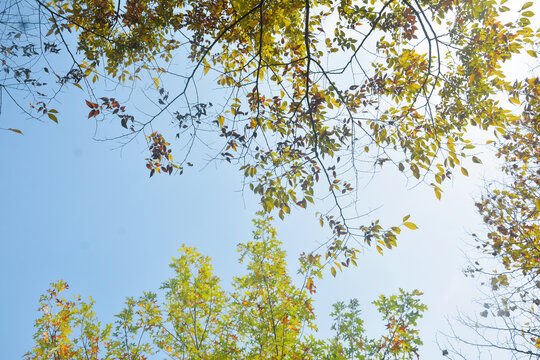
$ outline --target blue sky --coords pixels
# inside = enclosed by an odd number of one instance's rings
[[[250,239],[252,217],[257,208],[256,199],[248,192],[241,194],[241,174],[232,166],[209,166],[204,169],[192,168],[182,176],[156,176],[149,178],[144,163],[144,144],[135,142],[120,151],[114,143],[92,141],[95,124],[81,112],[84,106],[73,101],[64,110],[60,123],[28,121],[10,104],[4,101],[0,123],[12,125],[15,118],[25,136],[7,132],[0,132],[0,162],[3,166],[0,181],[0,274],[0,309],[4,325],[0,330],[0,346],[6,359],[17,359],[31,348],[34,322],[39,296],[52,280],[65,279],[74,293],[95,298],[98,317],[105,322],[121,309],[125,296],[138,296],[145,290],[156,290],[169,275],[168,263],[182,243],[195,247],[212,258],[216,273],[227,283],[242,267],[237,264],[236,243]],[[467,233],[474,230],[481,220],[474,214],[473,199],[480,191],[482,167],[470,168],[472,179],[458,178],[448,185],[442,201],[437,201],[432,191],[422,186],[407,191],[406,180],[391,171],[381,173],[359,194],[362,205],[369,209],[383,205],[376,215],[389,222],[399,222],[404,214],[410,213],[420,229],[415,231],[405,231],[399,240],[398,248],[381,255],[370,249],[360,256],[359,266],[333,278],[329,275],[320,283],[315,297],[321,334],[328,334],[330,306],[334,301],[360,298],[370,333],[376,333],[382,326],[370,303],[381,293],[394,293],[399,287],[422,290],[429,309],[420,326],[426,344],[422,352],[423,358],[438,359],[440,353],[434,341],[436,332],[445,328],[447,317],[453,317],[457,308],[475,312],[470,300],[475,293],[476,283],[465,279],[461,272],[465,262],[462,251],[471,240]],[[292,271],[296,271],[296,258],[300,252],[310,250],[327,236],[319,227],[312,211],[297,210],[284,221],[276,221],[279,236],[288,252]]]
[[[60,95],[62,100],[60,122],[28,120],[4,95],[0,117],[0,128],[14,127],[23,130],[24,136],[0,130],[0,311],[0,347],[3,359],[18,359],[32,347],[33,323],[37,315],[38,299],[52,281],[63,279],[69,283],[73,292],[94,298],[99,319],[108,323],[120,311],[126,296],[137,296],[146,290],[156,290],[170,274],[168,264],[182,244],[197,247],[201,253],[210,256],[217,274],[225,284],[243,268],[237,262],[236,244],[251,239],[251,219],[258,208],[256,198],[248,192],[241,193],[242,174],[235,167],[225,164],[202,167],[200,162],[180,176],[149,176],[145,164],[145,144],[141,138],[118,150],[118,143],[94,141],[96,123],[87,117],[87,109],[77,89]],[[473,315],[482,310],[471,301],[479,294],[476,281],[465,278],[462,273],[472,240],[468,233],[481,231],[481,220],[474,211],[474,199],[481,195],[483,178],[493,176],[493,162],[484,158],[485,165],[467,165],[471,177],[458,176],[445,186],[442,200],[438,201],[430,187],[418,186],[413,189],[396,170],[384,170],[359,193],[360,209],[373,209],[382,206],[374,215],[387,223],[399,223],[407,213],[420,228],[415,231],[404,231],[398,240],[398,247],[381,255],[369,248],[360,256],[359,265],[332,278],[328,272],[325,279],[316,285],[318,292],[314,297],[321,335],[329,334],[331,303],[355,297],[359,299],[369,334],[375,334],[383,328],[371,302],[381,294],[396,293],[398,288],[422,290],[429,309],[420,324],[421,334],[425,344],[421,351],[422,359],[438,359],[443,357],[435,341],[436,332],[447,329],[447,319],[453,320],[458,309]],[[329,236],[318,225],[313,208],[296,210],[284,221],[275,221],[279,237],[288,253],[291,271],[296,272],[296,259],[301,252],[310,250]],[[216,101],[213,85],[200,92],[201,101]],[[118,130],[118,123],[113,123],[111,128]]]

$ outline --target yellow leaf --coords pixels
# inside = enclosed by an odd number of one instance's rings
[[[461,167],[461,171],[463,174],[463,175],[467,176],[469,175],[467,170],[465,168]]]
[[[439,201],[441,198],[441,192],[439,188],[435,187],[434,186],[434,191],[437,198]]]
[[[155,78],[152,78],[155,86],[157,90],[158,88],[159,90],[159,80],[156,76]]]
[[[411,222],[404,222],[404,226],[405,226],[410,229],[413,230],[414,230],[418,229],[417,225]]]
[[[513,97],[509,99],[510,102],[517,105],[520,105],[521,103],[519,99],[520,98],[514,97]]]
[[[219,124],[221,128],[223,128],[224,122],[225,120],[223,116],[221,114],[217,119]]]
[[[204,75],[206,75],[210,69],[210,65],[205,58],[203,58],[204,70]]]
[[[527,53],[531,56],[535,58],[537,58],[537,53],[533,50],[527,50]]]

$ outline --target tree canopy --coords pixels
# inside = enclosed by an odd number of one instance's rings
[[[146,164],[151,176],[156,173],[181,173],[193,163],[191,151],[197,141],[211,147],[215,159],[234,163],[245,173],[245,184],[259,197],[262,208],[283,218],[296,206],[305,208],[319,197],[330,196],[331,204],[320,202],[319,223],[328,225],[334,235],[325,248],[327,259],[341,258],[348,266],[364,243],[376,245],[378,251],[395,246],[397,236],[403,228],[417,228],[405,215],[403,222],[384,227],[378,220],[363,222],[361,215],[369,210],[358,208],[358,189],[364,173],[375,173],[378,167],[390,166],[432,187],[438,199],[442,193],[441,183],[457,173],[469,174],[462,161],[467,157],[481,161],[468,152],[473,146],[467,132],[473,126],[500,131],[514,118],[497,95],[511,85],[501,70],[502,63],[521,51],[534,35],[530,25],[530,2],[524,5],[513,22],[503,23],[499,15],[509,9],[495,1],[308,1],[129,1],[124,4],[98,0],[57,0],[47,3],[39,1],[26,3],[30,19],[38,18],[40,22],[4,33],[4,60],[4,91],[22,106],[21,94],[33,96],[31,116],[47,116],[55,122],[61,114],[52,106],[63,88],[75,86],[86,90],[88,115],[102,126],[104,118],[118,118],[118,127],[105,137],[126,144],[139,135],[146,138],[150,152]],[[155,92],[144,95],[157,106],[156,112],[130,113],[130,97],[109,96],[101,84],[115,83],[134,88],[150,81],[155,85]],[[201,74],[216,80],[222,99],[203,95],[196,88]],[[177,155],[169,135],[178,137],[183,149]],[[174,59],[180,54],[189,57],[193,64],[176,64]],[[56,63],[50,60],[64,53],[72,60]],[[23,65],[19,55],[30,58]],[[9,6],[7,16],[16,17]]]
[[[151,177],[157,174],[180,174],[201,163],[199,146],[216,162],[233,164],[245,175],[241,188],[251,190],[263,210],[284,219],[293,209],[316,205],[318,222],[333,234],[318,250],[301,255],[305,284],[297,289],[287,276],[283,256],[270,225],[261,219],[255,242],[240,246],[250,274],[235,280],[232,294],[221,290],[207,259],[188,247],[172,265],[178,276],[164,284],[165,301],[158,307],[158,297],[150,293],[139,299],[129,299],[115,326],[98,327],[89,302],[63,300],[57,296],[67,285],[57,282],[43,299],[43,316],[38,322],[37,346],[27,358],[94,356],[91,349],[102,348],[108,355],[152,353],[155,349],[201,357],[295,356],[321,358],[384,358],[389,351],[395,358],[411,358],[420,342],[414,329],[409,331],[424,308],[416,301],[417,291],[379,300],[376,304],[392,332],[378,341],[365,338],[356,302],[335,305],[336,339],[320,341],[303,335],[303,329],[314,325],[307,292],[315,291],[315,281],[326,264],[332,273],[354,264],[363,245],[373,245],[380,253],[397,245],[397,236],[405,229],[417,230],[413,217],[380,221],[362,206],[360,188],[383,168],[393,168],[412,182],[429,186],[440,200],[444,182],[460,174],[468,176],[467,163],[482,163],[475,151],[476,129],[492,130],[508,183],[491,185],[476,205],[488,228],[487,236],[477,236],[478,249],[496,261],[486,269],[476,262],[469,274],[484,273],[495,296],[480,314],[483,319],[490,314],[502,319],[504,325],[492,327],[509,335],[507,349],[526,356],[536,355],[540,347],[539,318],[539,198],[538,99],[540,88],[538,77],[509,78],[502,65],[516,56],[537,57],[539,32],[531,27],[533,1],[525,1],[512,10],[506,0],[306,0],[302,1],[248,0],[129,0],[124,2],[108,0],[8,0],[0,16],[4,30],[0,37],[3,76],[0,91],[29,117],[62,123],[64,117],[62,101],[80,96],[83,116],[96,122],[98,138],[126,146],[136,139],[145,141],[148,152],[144,161]],[[153,343],[121,341],[122,336],[151,333]],[[27,130],[15,119],[0,128],[21,135]],[[82,328],[82,338],[69,337],[73,326]],[[181,341],[174,338],[170,329],[178,330]],[[201,318],[190,318],[196,308]],[[51,312],[49,300],[59,312]]]
[[[179,258],[174,258],[170,266],[174,273],[173,277],[162,284],[160,296],[150,291],[138,298],[127,298],[124,309],[117,315],[114,323],[102,325],[93,310],[93,299],[83,300],[79,295],[70,300],[64,297],[68,286],[63,280],[51,284],[51,288],[41,297],[40,318],[36,320],[35,346],[24,358],[28,360],[97,359],[147,359],[157,354],[174,358],[199,359],[413,359],[418,357],[418,346],[422,344],[416,324],[426,307],[419,300],[420,292],[416,290],[383,297],[374,302],[385,324],[385,333],[374,340],[366,336],[357,301],[335,303],[332,315],[334,336],[328,339],[319,339],[312,334],[316,328],[311,296],[304,286],[295,286],[288,273],[284,259],[285,255],[268,218],[256,219],[253,241],[239,244],[240,261],[246,264],[247,274],[233,278],[232,292],[223,290],[218,277],[214,275],[209,259],[190,247],[181,247]],[[300,272],[320,272],[305,263]]]
[[[526,359],[540,356],[540,316],[538,309],[540,302],[540,226],[539,222],[540,212],[540,137],[538,117],[539,83],[538,78],[530,78],[513,85],[512,95],[516,101],[522,103],[522,112],[520,118],[507,128],[507,132],[496,145],[498,149],[497,156],[503,159],[502,171],[506,178],[502,183],[491,183],[481,200],[475,204],[487,227],[487,235],[474,235],[478,251],[478,258],[466,271],[467,275],[479,278],[489,289],[489,295],[481,302],[483,306],[479,319],[466,318],[462,320],[475,331],[478,337],[474,344],[506,350],[512,359]],[[468,341],[456,333],[455,337],[462,341]]]

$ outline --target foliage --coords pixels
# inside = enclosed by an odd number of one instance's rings
[[[163,285],[166,300],[159,307],[155,293],[128,300],[116,323],[102,329],[91,311],[92,302],[67,301],[57,296],[67,285],[57,282],[42,299],[44,316],[40,321],[35,356],[96,357],[101,339],[106,353],[120,357],[150,355],[157,350],[194,357],[233,357],[282,356],[346,358],[413,357],[419,340],[413,327],[422,307],[415,299],[415,293],[380,299],[376,304],[388,323],[389,335],[376,341],[365,339],[356,303],[335,305],[336,338],[324,342],[303,336],[303,328],[313,326],[314,316],[308,303],[324,264],[331,264],[331,273],[355,263],[362,244],[374,245],[380,253],[395,246],[401,230],[418,228],[406,215],[396,226],[383,226],[379,220],[362,221],[357,192],[366,172],[368,180],[381,168],[390,167],[407,177],[430,185],[438,199],[442,197],[442,184],[457,173],[469,174],[462,162],[474,147],[467,134],[474,127],[493,130],[504,139],[498,149],[511,184],[492,188],[477,206],[491,232],[478,246],[502,265],[486,272],[495,295],[480,315],[486,318],[490,313],[502,319],[505,326],[493,329],[509,333],[509,350],[528,355],[537,354],[540,346],[539,319],[539,254],[538,109],[539,81],[535,78],[510,83],[500,65],[522,51],[537,58],[535,33],[531,28],[532,2],[525,2],[513,20],[500,20],[509,9],[505,0],[362,0],[308,0],[302,1],[250,0],[136,0],[116,3],[110,0],[8,0],[0,16],[0,22],[6,29],[0,36],[3,77],[0,88],[28,117],[45,118],[57,123],[63,118],[56,105],[63,94],[76,88],[85,91],[87,116],[103,126],[105,119],[114,119],[116,127],[108,138],[126,144],[141,135],[150,150],[145,162],[150,174],[181,174],[194,163],[192,151],[197,141],[209,147],[216,159],[235,164],[244,174],[246,186],[257,196],[263,209],[284,219],[295,207],[304,208],[318,201],[318,221],[334,233],[323,254],[310,253],[300,258],[306,285],[295,289],[287,275],[283,255],[269,225],[260,222],[255,242],[240,246],[250,275],[236,279],[231,294],[221,290],[207,259],[187,247],[172,265],[178,276]],[[131,96],[133,89],[142,91],[158,110],[138,114],[127,111],[139,102]],[[210,95],[197,91],[203,74],[220,86]],[[510,103],[524,107],[519,119],[499,99],[501,91],[510,93]],[[182,148],[174,157],[170,138],[176,135]],[[19,124],[0,129],[22,134]],[[73,337],[71,327],[81,327],[83,336]],[[181,55],[192,62],[179,64],[173,61]],[[113,95],[105,88],[114,83]],[[117,89],[130,88],[129,96]],[[174,134],[166,129],[172,122]],[[319,198],[329,197],[330,205]]]
[[[400,294],[387,297],[383,295],[374,303],[386,324],[387,334],[376,340],[367,339],[364,335],[363,321],[359,317],[360,312],[357,300],[351,300],[347,306],[342,302],[335,303],[333,315],[334,321],[332,328],[337,332],[332,344],[331,354],[340,359],[410,359],[419,358],[418,347],[422,343],[415,328],[418,319],[422,316],[421,314],[426,308],[417,297],[422,294],[417,291],[406,293],[400,290]]]
[[[146,359],[156,354],[165,355],[171,358],[203,359],[418,359],[418,346],[422,344],[418,335],[417,322],[426,308],[419,300],[421,293],[415,291],[388,297],[382,296],[374,303],[381,314],[386,325],[386,333],[378,339],[368,339],[359,316],[358,301],[352,300],[348,306],[341,302],[336,304],[333,312],[335,336],[326,340],[316,339],[314,335],[316,329],[311,297],[307,288],[295,286],[288,274],[284,253],[267,218],[255,220],[254,240],[239,245],[240,261],[247,264],[247,274],[234,278],[232,292],[221,289],[219,278],[213,274],[209,258],[201,255],[193,248],[182,246],[179,258],[172,259],[171,267],[175,275],[162,284],[163,296],[148,292],[139,298],[127,298],[125,307],[116,317],[115,323],[101,326],[92,310],[93,300],[83,301],[79,296],[70,301],[63,298],[67,283],[60,281],[52,284],[50,290],[41,297],[41,316],[36,322],[35,346],[24,358],[28,360],[51,359]]]
[[[506,177],[502,184],[491,184],[482,199],[476,205],[488,229],[487,237],[480,237],[475,234],[475,239],[483,256],[467,269],[466,274],[475,277],[479,277],[490,289],[490,294],[481,303],[483,307],[479,318],[465,318],[460,320],[474,330],[477,345],[508,351],[512,359],[527,359],[540,356],[540,314],[538,308],[540,304],[540,135],[539,118],[540,82],[537,77],[515,82],[509,90],[510,100],[515,104],[521,105],[521,116],[516,119],[497,143],[498,152],[497,156],[503,160],[502,170]],[[472,340],[456,333],[453,337],[471,344]]]
[[[486,308],[481,315],[487,318],[489,309],[494,316],[505,317],[507,326],[502,326],[501,331],[507,338],[513,338],[510,348],[515,352],[523,352],[524,356],[532,354],[540,357],[540,314],[537,309],[540,304],[540,151],[539,105],[540,83],[537,77],[514,84],[512,97],[523,100],[523,110],[521,119],[517,121],[500,143],[498,155],[504,160],[503,171],[509,178],[509,183],[502,186],[492,186],[491,190],[482,200],[476,204],[490,231],[485,240],[478,240],[483,251],[496,259],[498,264],[488,276],[490,286],[496,295],[486,304]]]
[[[218,159],[237,164],[264,210],[283,218],[295,207],[304,208],[321,196],[329,195],[333,204],[322,206],[318,215],[321,225],[327,224],[334,234],[325,251],[326,261],[335,261],[333,271],[354,261],[360,247],[349,240],[376,246],[379,252],[394,246],[402,227],[417,228],[411,221],[385,227],[377,220],[360,222],[357,193],[363,172],[374,173],[380,167],[391,166],[405,175],[428,183],[440,199],[442,182],[457,172],[468,173],[461,162],[473,146],[466,135],[471,126],[502,130],[512,114],[497,101],[496,93],[509,85],[501,70],[501,63],[511,58],[533,34],[529,26],[530,11],[524,9],[513,23],[502,24],[498,14],[508,8],[493,0],[426,1],[369,0],[357,1],[318,0],[294,1],[256,0],[209,1],[175,0],[114,2],[110,0],[54,0],[48,3],[37,0],[34,15],[44,20],[36,28],[6,32],[3,66],[12,82],[1,87],[15,100],[17,91],[36,95],[33,110],[58,122],[56,110],[48,106],[61,89],[71,84],[88,92],[89,117],[99,120],[115,115],[126,132],[109,138],[127,143],[142,132],[152,153],[147,163],[150,173],[181,173],[194,162],[189,156],[196,141],[212,145]],[[150,81],[157,88],[153,98],[158,111],[134,116],[110,96],[97,97],[100,84],[112,81],[136,89]],[[173,122],[186,153],[173,162],[171,153],[158,153],[167,142],[162,121]],[[215,105],[197,91],[198,74],[213,76],[220,87]],[[72,61],[62,73],[61,65],[42,67],[39,56],[51,57],[65,49]],[[172,59],[182,53],[194,63],[187,71],[185,64],[175,67]],[[20,67],[20,52],[32,59],[31,65]],[[37,75],[51,75],[53,82],[45,87]],[[59,86],[48,98],[42,96],[55,81]],[[218,145],[215,137],[200,137],[205,131],[223,140]],[[26,44],[14,42],[23,33]]]
[[[536,278],[540,273],[540,126],[540,97],[540,82],[538,78],[532,78],[515,85],[514,98],[519,99],[519,94],[524,98],[522,119],[515,123],[503,140],[500,145],[498,156],[504,160],[503,171],[510,178],[511,182],[502,188],[492,190],[490,194],[482,199],[477,205],[480,212],[484,217],[484,221],[492,230],[488,235],[486,245],[493,256],[498,257],[506,270],[512,272],[518,270],[522,275]],[[536,280],[533,285],[540,288],[540,281]]]

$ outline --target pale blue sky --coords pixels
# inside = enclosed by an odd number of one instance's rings
[[[37,314],[38,299],[50,282],[62,278],[69,283],[73,292],[95,298],[98,317],[107,322],[121,309],[125,296],[136,296],[145,290],[156,290],[169,275],[168,262],[182,243],[198,247],[201,252],[212,257],[216,272],[226,283],[241,267],[237,264],[236,243],[250,239],[252,215],[257,208],[254,195],[240,193],[241,175],[231,166],[209,166],[203,171],[195,167],[182,176],[156,176],[150,179],[144,164],[144,144],[133,143],[123,150],[110,150],[117,144],[92,141],[95,124],[79,111],[84,106],[76,104],[66,109],[60,123],[27,121],[5,101],[0,122],[12,126],[15,117],[25,136],[7,132],[0,132],[0,162],[2,169],[0,180],[0,274],[0,307],[2,322],[0,344],[5,359],[18,359],[32,346],[33,322]],[[382,293],[393,293],[400,287],[424,291],[429,310],[420,325],[426,344],[422,352],[423,358],[435,359],[441,356],[433,341],[435,332],[445,326],[445,318],[454,316],[456,307],[467,308],[476,282],[465,280],[461,272],[465,259],[460,250],[469,239],[466,230],[473,230],[480,220],[474,213],[472,194],[478,194],[479,188],[460,177],[447,190],[442,201],[437,201],[431,190],[421,186],[407,192],[404,179],[391,170],[378,176],[359,196],[366,208],[384,205],[376,214],[389,222],[399,222],[404,214],[411,213],[420,230],[403,232],[397,249],[387,252],[384,257],[370,250],[361,256],[358,267],[320,283],[315,298],[322,333],[328,333],[330,303],[355,297],[360,299],[370,331],[376,332],[381,326],[370,302]],[[298,210],[285,221],[276,221],[280,238],[289,254],[292,272],[296,270],[295,259],[301,251],[310,250],[326,236],[310,211]]]
[[[126,296],[137,296],[146,290],[156,290],[169,275],[168,263],[182,243],[193,246],[212,258],[216,272],[226,284],[242,267],[237,264],[236,243],[250,239],[252,217],[257,208],[256,197],[248,192],[241,194],[242,175],[234,166],[209,166],[202,170],[199,163],[181,176],[155,176],[149,180],[144,160],[146,156],[143,140],[134,141],[122,150],[116,149],[118,143],[94,141],[95,122],[86,118],[87,110],[77,89],[60,96],[63,102],[59,124],[29,120],[4,95],[0,120],[0,127],[20,128],[25,136],[0,130],[0,320],[0,346],[2,359],[18,359],[32,347],[33,322],[37,315],[38,299],[52,281],[63,279],[69,283],[73,292],[95,298],[97,316],[104,322],[112,321],[112,316],[120,311]],[[369,333],[374,334],[383,327],[370,303],[382,293],[395,293],[400,286],[408,291],[415,288],[425,292],[424,301],[429,308],[419,326],[425,343],[420,357],[429,360],[443,358],[435,342],[435,332],[446,329],[446,319],[454,317],[458,308],[473,314],[481,311],[470,301],[476,294],[477,281],[465,279],[461,271],[465,264],[466,243],[473,241],[467,233],[477,231],[482,220],[475,214],[473,197],[479,197],[485,166],[469,165],[470,179],[459,176],[446,186],[442,201],[437,201],[431,189],[421,185],[409,191],[405,179],[396,170],[384,170],[361,192],[359,209],[371,209],[384,205],[374,215],[388,224],[399,223],[406,213],[421,228],[416,231],[404,231],[398,240],[398,247],[381,257],[375,250],[368,250],[360,257],[358,268],[352,268],[334,278],[329,275],[316,287],[315,304],[322,336],[329,333],[329,312],[332,303],[356,297],[360,300]],[[299,209],[284,221],[276,220],[278,235],[289,255],[292,273],[296,271],[296,259],[299,253],[310,250],[329,236],[319,227],[312,210]],[[200,91],[201,102],[216,101],[214,91]],[[118,131],[119,125],[113,122],[112,130]]]

